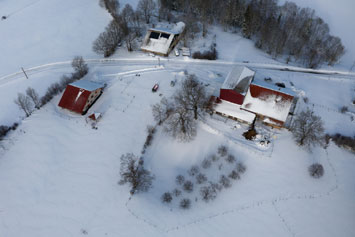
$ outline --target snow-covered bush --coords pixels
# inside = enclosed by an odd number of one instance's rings
[[[169,203],[171,202],[173,198],[170,192],[165,192],[161,197],[162,202],[165,203]]]
[[[230,154],[226,157],[226,159],[225,160],[229,163],[234,163],[236,160],[234,156]]]
[[[210,184],[211,188],[212,188],[217,191],[221,191],[223,187],[221,184],[217,183],[215,183],[211,182]]]
[[[310,176],[311,176],[315,178],[319,178],[323,176],[324,172],[324,169],[322,165],[318,163],[317,163],[310,165],[308,169]]]
[[[186,198],[184,200],[183,198],[180,202],[180,208],[185,209],[189,209],[191,206],[191,200]]]
[[[176,178],[176,182],[178,185],[182,185],[184,183],[185,179],[186,178],[182,175],[177,175]]]
[[[224,145],[222,145],[218,147],[218,154],[223,157],[227,155],[228,150],[226,146]]]
[[[224,175],[221,175],[219,182],[224,188],[228,188],[231,187],[231,182],[229,178]]]
[[[217,189],[214,188],[210,185],[202,187],[201,186],[200,192],[201,198],[206,202],[211,201],[209,200],[214,200],[217,196]]]
[[[210,168],[212,163],[211,160],[212,159],[206,158],[202,161],[202,168],[206,169]]]
[[[196,180],[197,184],[201,184],[206,182],[207,180],[207,178],[205,174],[200,173],[196,176]]]
[[[218,161],[220,158],[220,157],[215,154],[211,155],[210,159],[214,162]]]
[[[246,169],[246,167],[243,163],[239,162],[238,163],[236,168],[237,170],[237,172],[242,174],[245,173]]]
[[[190,176],[194,176],[198,174],[199,172],[199,167],[196,165],[192,166],[188,171],[188,173]]]
[[[191,193],[193,190],[194,186],[192,182],[188,180],[184,182],[183,187],[183,188],[186,192]]]
[[[179,197],[181,194],[182,193],[181,190],[180,190],[176,188],[176,189],[173,190],[172,193],[175,197]]]
[[[203,52],[197,51],[192,54],[192,58],[197,59],[215,60],[217,59],[217,55],[218,55],[217,51],[214,47],[213,49],[206,51]]]
[[[230,178],[234,180],[239,180],[240,178],[240,174],[235,170],[234,170],[227,176]]]
[[[338,133],[339,134],[331,135],[332,136],[328,135],[327,136],[329,140],[331,138],[332,140],[337,146],[345,148],[355,152],[355,135],[354,137],[350,137],[342,135]]]
[[[340,108],[340,112],[343,113],[349,112],[348,111],[348,107],[347,106],[343,106]]]
[[[7,135],[9,131],[14,130],[16,130],[17,126],[18,128],[18,123],[15,123],[11,126],[10,127],[1,125],[0,128],[0,141]]]
[[[148,136],[147,134],[146,140],[143,146],[142,153],[143,154],[144,154],[148,146],[150,146],[152,143],[154,135],[156,131],[156,128],[153,126],[149,126],[151,125],[147,126],[147,130]]]

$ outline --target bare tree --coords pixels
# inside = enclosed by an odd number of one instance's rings
[[[184,183],[185,179],[186,178],[182,175],[177,175],[176,178],[176,182],[178,185],[182,185]]]
[[[173,198],[170,192],[165,192],[161,197],[162,202],[165,203],[169,203],[171,202]]]
[[[172,103],[168,101],[165,97],[163,97],[160,102],[152,106],[152,110],[153,116],[156,122],[160,125],[171,115],[174,109]]]
[[[186,192],[191,193],[193,190],[194,186],[192,182],[188,180],[184,182],[183,187],[183,188]]]
[[[123,35],[118,23],[114,20],[110,22],[110,23],[106,28],[104,32],[102,32],[99,36],[93,43],[93,50],[95,53],[104,55],[104,57],[108,57],[114,53],[118,45],[122,40]]]
[[[297,116],[292,125],[291,131],[292,131],[294,138],[298,145],[303,146],[310,148],[317,144],[322,145],[324,140],[324,131],[323,122],[320,117],[313,114],[313,111],[308,109],[305,111],[303,111]]]
[[[100,0],[99,3],[100,6],[106,8],[106,9],[112,16],[113,17],[117,16],[119,12],[119,9],[120,5],[118,0]]]
[[[121,164],[120,171],[121,179],[119,184],[123,184],[128,183],[131,187],[130,193],[133,195],[137,192],[143,192],[147,191],[151,188],[154,177],[150,172],[144,168],[144,164],[143,159],[140,159],[130,152],[126,154],[121,156]]]
[[[192,111],[193,113],[194,119],[197,120],[199,116],[202,117],[204,113],[204,109],[206,105],[207,101],[207,95],[206,97],[205,87],[200,83],[198,81],[196,76],[192,74],[193,75],[188,75],[186,80],[184,80],[181,86],[181,87],[175,95],[174,98],[175,103],[182,106],[185,110]]]
[[[179,139],[182,141],[189,141],[193,139],[196,135],[197,132],[196,127],[196,122],[193,118],[193,116],[191,112],[180,106],[180,107],[175,108],[173,113],[168,118],[165,123],[164,130],[175,138]]]
[[[191,206],[191,200],[186,198],[184,200],[183,198],[180,202],[180,208],[185,209],[189,209]]]
[[[217,197],[218,192],[217,191],[212,185],[208,185],[208,186],[201,187],[200,192],[202,199],[203,200],[206,202],[210,202],[208,201],[213,200]]]
[[[29,87],[28,87],[26,91],[26,95],[31,99],[36,109],[40,109],[41,104],[40,99],[38,94],[33,88]]]
[[[152,0],[140,0],[138,3],[137,9],[142,12],[142,13],[147,24],[151,23],[150,22],[151,16],[153,15],[154,11],[156,8],[156,3]]]
[[[76,75],[81,78],[87,74],[89,70],[88,67],[88,66],[82,57],[83,56],[75,56],[72,62],[72,66],[74,70]]]
[[[14,103],[18,105],[19,108],[25,112],[27,118],[28,117],[31,115],[32,111],[32,106],[31,99],[27,96],[21,93],[18,93],[18,95],[17,99],[14,100]]]

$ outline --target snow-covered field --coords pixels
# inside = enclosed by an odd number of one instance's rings
[[[265,129],[273,141],[269,147],[260,147],[255,143],[246,141],[240,136],[248,127],[214,116],[199,124],[197,138],[190,143],[180,143],[167,136],[160,127],[144,157],[147,168],[155,174],[153,188],[148,193],[138,194],[130,199],[128,187],[118,185],[119,178],[120,156],[125,153],[132,152],[139,155],[146,138],[146,126],[154,124],[150,106],[160,101],[163,96],[169,97],[184,78],[184,70],[196,74],[206,87],[208,93],[218,95],[219,89],[232,66],[230,62],[248,61],[265,65],[281,64],[254,48],[250,41],[215,28],[210,32],[220,32],[216,42],[221,59],[215,63],[204,63],[172,57],[167,60],[161,60],[162,66],[158,67],[158,60],[140,53],[128,54],[121,50],[114,56],[127,61],[99,63],[89,62],[90,71],[85,79],[107,83],[108,87],[89,112],[100,112],[104,115],[97,125],[98,129],[92,129],[83,117],[57,107],[61,95],[55,97],[51,102],[22,121],[18,129],[12,132],[0,144],[0,236],[12,237],[115,236],[335,236],[355,236],[355,202],[354,155],[331,144],[327,149],[317,148],[311,154],[296,146],[287,130]],[[97,1],[39,1],[21,0],[17,1],[3,0],[0,4],[0,15],[10,15],[8,19],[0,22],[0,34],[8,36],[0,39],[1,54],[7,57],[0,57],[0,76],[17,72],[21,66],[28,67],[54,62],[71,60],[74,55],[82,55],[86,58],[99,58],[91,52],[91,44],[110,19],[107,13],[99,7]],[[354,135],[354,123],[351,119],[355,110],[350,103],[354,95],[355,84],[353,78],[336,75],[323,75],[270,70],[254,65],[257,79],[271,78],[276,82],[283,82],[300,96],[309,98],[308,105],[301,99],[299,109],[308,106],[324,119],[326,132],[333,133],[338,132],[350,136]],[[199,165],[206,156],[216,152],[217,146],[225,144],[230,153],[247,166],[247,172],[228,189],[223,190],[213,202],[194,201],[198,191],[197,186],[192,194],[182,194],[193,199],[191,210],[181,210],[178,206],[179,198],[175,198],[170,205],[161,204],[160,197],[163,192],[170,191],[176,187],[174,179],[177,174],[184,174],[187,178],[186,170],[193,165]],[[24,92],[29,85],[43,95],[50,84],[59,80],[61,76],[72,71],[69,63],[63,63],[30,71],[30,80],[18,75],[0,80],[0,124],[9,125],[23,115],[13,102],[18,92]],[[323,163],[325,174],[319,181],[309,177],[307,167],[314,162]],[[212,179],[219,172],[216,164],[204,172]],[[350,113],[338,113],[341,106],[349,106]],[[157,93],[152,93],[151,88],[156,82],[160,85]],[[177,79],[176,87],[170,87],[170,81]],[[222,171],[229,168],[227,163],[223,163]],[[42,24],[45,19],[51,24]]]

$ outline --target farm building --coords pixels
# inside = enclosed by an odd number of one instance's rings
[[[183,32],[185,28],[185,24],[182,22],[178,22],[174,28],[170,30],[169,29],[159,28],[153,28],[149,29],[143,41],[141,48],[142,51],[148,52],[156,54],[163,56],[168,56],[171,51],[176,45],[180,39]]]
[[[80,80],[73,83],[69,84],[66,88],[58,105],[63,108],[81,114],[85,114],[88,110],[95,102],[99,97],[102,94],[104,85],[94,82],[86,80]]]
[[[222,86],[220,90],[220,99],[227,101],[228,101],[235,104],[242,105],[245,96],[248,90],[250,84],[254,77],[255,73],[255,72],[246,67],[241,66],[237,66],[232,69],[232,70],[227,76],[227,77]]]
[[[241,108],[241,109],[255,114],[258,118],[258,119],[267,124],[274,127],[284,127],[285,123],[288,118],[289,114],[294,107],[294,99],[295,95],[293,91],[287,88],[284,88],[262,81],[255,80],[250,86]]]
[[[283,88],[267,82],[256,80],[254,80],[255,72],[246,67],[237,66],[229,73],[220,90],[220,101],[215,104],[214,110],[217,114],[237,120],[241,122],[252,123],[255,117],[266,124],[275,127],[284,127],[289,117],[288,115],[293,112],[295,105],[294,92],[287,88]]]

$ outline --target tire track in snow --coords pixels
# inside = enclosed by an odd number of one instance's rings
[[[330,195],[338,189],[339,185],[338,176],[334,167],[330,160],[329,155],[327,150],[325,148],[326,155],[326,159],[332,173],[335,184],[329,190],[322,193],[305,194],[293,195],[288,195],[276,197],[271,199],[254,202],[250,204],[241,206],[234,209],[229,210],[207,216],[207,217],[200,218],[182,225],[180,225],[166,229],[162,228],[150,221],[137,215],[134,211],[129,208],[129,203],[132,198],[131,196],[125,205],[128,210],[135,218],[144,222],[154,228],[165,233],[179,230],[202,222],[210,220],[214,218],[221,217],[227,215],[241,212],[247,210],[261,207],[267,205],[272,205],[283,224],[291,235],[295,236],[296,234],[290,227],[289,223],[287,221],[282,215],[276,206],[277,202],[286,202],[290,200],[310,200],[322,198]]]

